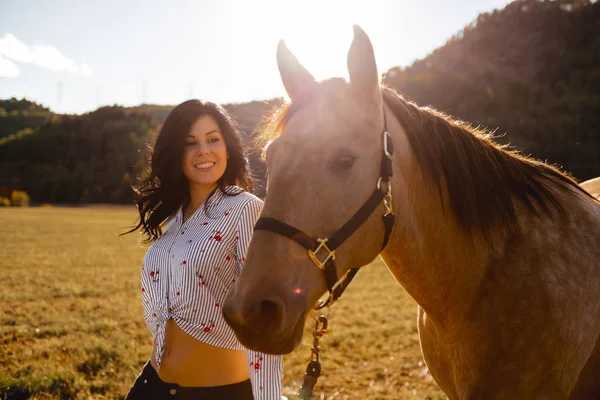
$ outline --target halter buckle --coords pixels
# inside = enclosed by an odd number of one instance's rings
[[[310,258],[316,265],[319,269],[324,270],[325,268],[325,264],[331,259],[335,260],[336,259],[335,255],[335,251],[331,251],[326,244],[329,239],[317,239],[319,245],[315,251],[308,250],[308,254]],[[323,248],[327,253],[326,258],[321,262],[319,259],[317,253]]]
[[[386,130],[385,132],[384,130],[383,137],[384,153],[386,157],[390,160],[392,160],[392,155],[389,150],[388,145],[388,140],[391,140],[391,136],[389,132]]]

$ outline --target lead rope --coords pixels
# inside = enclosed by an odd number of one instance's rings
[[[311,360],[308,364],[306,370],[301,386],[297,394],[302,400],[310,400],[313,395],[313,391],[321,372],[321,364],[319,360],[319,354],[320,350],[319,341],[321,338],[327,331],[328,320],[326,316],[321,315],[315,318],[316,324],[313,334],[313,346],[311,349]]]

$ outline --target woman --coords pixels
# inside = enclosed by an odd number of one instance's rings
[[[145,320],[154,340],[151,356],[126,399],[170,398],[193,399],[280,399],[282,370],[281,357],[258,353],[244,349],[222,318],[220,306],[242,266],[247,246],[263,202],[250,193],[252,183],[240,135],[225,110],[215,104],[189,100],[175,107],[167,117],[158,135],[151,157],[150,176],[136,187],[139,223],[131,232],[140,229],[152,244],[146,253],[142,270],[141,289]]]

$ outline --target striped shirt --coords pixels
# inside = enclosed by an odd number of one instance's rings
[[[247,247],[262,206],[262,201],[255,196],[236,187],[226,187],[226,192],[241,193],[231,197],[218,188],[206,205],[201,206],[183,223],[181,207],[176,215],[167,222],[163,233],[150,247],[145,255],[141,279],[141,288],[145,322],[152,334],[156,349],[156,363],[159,370],[164,351],[166,323],[170,318],[187,334],[209,345],[234,350],[246,350],[246,356],[255,399],[265,400],[280,399],[283,369],[281,356],[268,355],[245,349],[222,317],[221,306],[228,291],[235,281],[242,267]]]

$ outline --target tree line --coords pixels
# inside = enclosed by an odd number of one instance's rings
[[[535,157],[560,166],[581,181],[600,175],[600,7],[599,2],[587,0],[516,0],[501,10],[484,13],[428,56],[406,67],[391,68],[383,74],[383,82],[419,105],[432,107],[469,122],[494,130],[498,141],[510,144]],[[117,106],[104,107],[83,115],[58,115],[36,103],[25,100],[0,100],[0,197],[9,197],[12,190],[25,190],[35,203],[84,203],[93,202],[132,203],[131,187],[146,170],[146,149],[172,106],[143,105],[129,108]],[[252,148],[256,126],[282,99],[225,105],[241,127],[247,147]],[[257,193],[263,195],[265,169],[256,151],[250,157],[252,169],[259,182]]]

